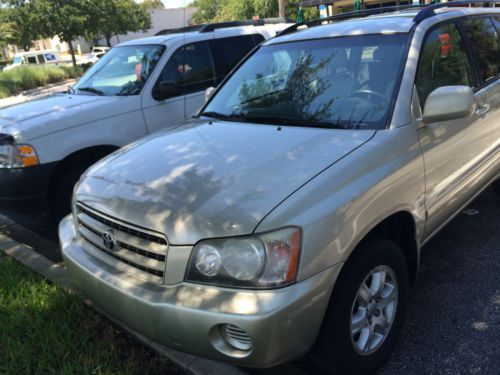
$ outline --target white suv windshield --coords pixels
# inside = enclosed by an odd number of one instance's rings
[[[164,50],[164,46],[150,45],[145,46],[130,46],[118,47],[111,50],[106,54],[90,69],[86,73],[74,87],[76,93],[84,95],[93,95],[112,96],[119,95],[123,96],[139,94],[156,66]]]
[[[357,129],[380,129],[386,126],[391,102],[407,39],[407,33],[393,35],[370,35],[302,41],[265,46],[261,48],[239,68],[221,89],[204,110],[203,115],[222,118],[229,120],[288,125]]]

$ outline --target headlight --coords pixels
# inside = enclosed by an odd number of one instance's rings
[[[299,228],[287,228],[276,231],[244,237],[236,237],[223,239],[205,240],[198,243],[195,247],[191,256],[186,275],[186,281],[232,287],[263,288],[279,287],[295,282],[299,261],[301,241],[301,233]]]
[[[21,168],[33,166],[38,165],[39,161],[35,151],[33,147],[29,145],[3,144],[5,145],[0,145],[0,168]]]

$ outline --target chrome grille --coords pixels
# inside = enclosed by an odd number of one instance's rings
[[[78,232],[84,241],[86,250],[95,256],[121,271],[130,272],[146,280],[159,284],[163,282],[168,243],[165,238],[135,227],[119,222],[81,204],[78,204],[76,216]],[[105,235],[112,239],[106,245]]]

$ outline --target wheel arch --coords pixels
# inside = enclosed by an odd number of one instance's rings
[[[355,260],[357,257],[362,256],[362,244],[375,238],[382,238],[390,240],[397,244],[403,253],[408,269],[409,279],[412,284],[415,283],[418,273],[420,258],[420,247],[417,234],[417,225],[415,219],[411,213],[407,211],[398,211],[385,218],[372,227],[368,232],[361,240],[347,258],[344,265]]]
[[[99,160],[105,156],[119,149],[119,147],[114,145],[97,145],[95,146],[87,147],[71,153],[58,162],[52,173],[50,180],[49,187],[49,199],[51,199],[50,192],[53,191],[57,183],[58,176],[60,176],[71,164],[80,163],[88,163],[90,167],[90,165]]]

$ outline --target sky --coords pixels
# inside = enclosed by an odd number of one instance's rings
[[[162,0],[166,8],[175,8],[184,7],[186,3],[187,4],[188,4],[192,2],[192,0]]]

